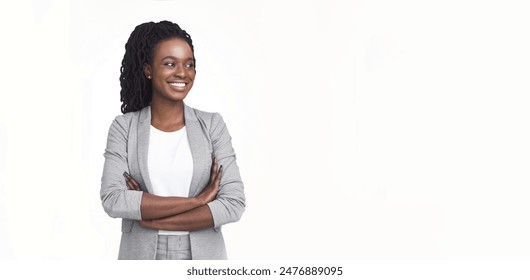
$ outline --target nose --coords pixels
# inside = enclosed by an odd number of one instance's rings
[[[176,65],[174,73],[174,76],[181,79],[186,77],[186,72],[183,65],[179,63],[179,64]]]

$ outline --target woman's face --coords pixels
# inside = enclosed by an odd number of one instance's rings
[[[144,65],[144,74],[151,77],[153,99],[163,99],[173,101],[182,101],[187,95],[192,88],[196,72],[195,69],[193,53],[189,45],[185,40],[176,38],[161,41],[154,49],[151,65]]]

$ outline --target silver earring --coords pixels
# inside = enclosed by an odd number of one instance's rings
[[[146,77],[149,79],[151,79],[151,76]]]

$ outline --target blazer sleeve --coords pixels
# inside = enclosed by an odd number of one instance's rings
[[[214,227],[218,227],[225,224],[237,221],[240,219],[245,209],[245,203],[244,186],[240,176],[239,169],[236,160],[236,155],[231,142],[231,137],[224,121],[219,113],[213,113],[210,131],[210,135],[214,153],[219,165],[223,165],[223,172],[218,193],[216,199],[208,203],[210,209],[214,220]]]
[[[107,214],[114,218],[124,218],[128,219],[141,220],[141,215],[140,208],[142,196],[142,192],[136,191],[128,190],[124,180],[123,173],[128,170],[127,157],[127,141],[128,137],[126,121],[123,116],[118,116],[111,125],[108,134],[107,143],[104,155],[105,159],[101,184],[100,195],[103,207]]]

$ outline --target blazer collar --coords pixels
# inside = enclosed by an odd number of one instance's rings
[[[201,154],[207,147],[203,140],[201,126],[193,109],[184,103],[184,115],[187,134],[194,165],[192,179],[190,185],[189,197],[195,197],[201,189],[198,183],[202,175],[200,170],[207,170],[208,160]],[[149,141],[151,122],[151,106],[147,106],[141,110],[139,117],[137,147],[140,172],[147,191],[153,194],[153,190],[149,176],[148,167],[148,159]]]
[[[147,122],[148,122],[150,126],[151,119],[151,107],[150,105],[145,107],[140,111],[140,118],[139,116],[140,123]],[[185,102],[184,104],[185,124],[187,125],[188,120],[191,121],[197,121],[197,117],[196,116],[193,112],[193,108],[189,107]]]

